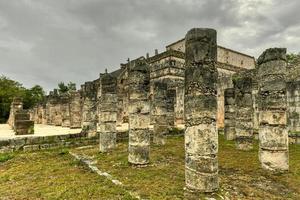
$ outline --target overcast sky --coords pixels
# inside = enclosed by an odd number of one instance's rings
[[[146,0],[0,0],[0,73],[22,83],[26,87],[30,87],[36,84],[43,86],[47,91],[56,87],[57,83],[61,81],[67,82],[72,81],[77,83],[77,87],[85,81],[97,79],[100,72],[104,72],[105,68],[111,71],[119,68],[119,64],[126,62],[128,56],[132,59],[144,55],[148,52],[153,55],[155,47],[162,52],[166,45],[184,37],[185,33],[192,27],[211,27],[217,29],[219,45],[246,53],[257,57],[265,49],[271,47],[287,47],[289,52],[300,52],[300,0],[294,0]]]

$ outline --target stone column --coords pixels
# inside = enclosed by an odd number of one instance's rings
[[[129,149],[128,162],[134,164],[141,165],[149,163],[150,143],[150,134],[149,130],[150,122],[150,111],[149,90],[150,89],[149,84],[150,77],[149,74],[149,67],[144,62],[140,61],[136,61],[135,63],[132,63],[135,66],[130,67],[129,72],[129,108]],[[131,66],[131,62],[129,63]]]
[[[234,88],[226,88],[224,92],[225,104],[224,102],[225,117],[224,115],[225,120],[224,131],[224,135],[226,140],[234,140],[236,136],[235,131],[236,109],[235,111],[235,92]]]
[[[254,75],[254,70],[249,70],[247,71],[238,73],[233,76],[233,79],[235,91],[236,118],[235,125],[235,130],[236,136],[235,140],[237,149],[244,150],[251,150],[253,147],[253,142],[254,138],[253,131],[253,112],[252,89],[252,78]]]
[[[217,158],[218,146],[218,136],[216,128],[217,100],[217,83],[218,73],[216,68],[217,54],[217,32],[213,29],[208,29],[196,28],[189,31],[186,36],[186,60],[185,83],[185,121],[186,125],[185,136],[185,179],[187,192],[186,195],[193,195],[197,196],[197,192],[212,192],[218,189],[218,162]]]
[[[300,81],[298,80],[291,80],[287,82],[287,92],[288,112],[288,126],[290,138],[295,140],[290,142],[296,142],[297,144],[299,139],[298,139],[300,135]],[[300,74],[299,77],[300,79]]]
[[[70,101],[70,128],[81,128],[81,120],[82,110],[81,108],[82,106],[80,93],[73,91],[75,92],[71,92]]]
[[[62,122],[62,127],[70,127],[70,114],[69,99],[69,95],[67,94],[63,94],[62,96],[61,94],[61,99],[60,99],[61,104],[61,108]]]
[[[282,48],[272,48],[266,50],[258,59],[258,72],[259,94],[259,103],[258,107],[259,111],[259,157],[262,167],[267,170],[274,171],[283,171],[288,170],[289,166],[288,142],[287,119],[287,114],[286,77],[286,49]]]
[[[155,144],[164,145],[165,143],[165,135],[167,134],[168,130],[168,124],[166,116],[167,116],[167,83],[155,82],[154,85],[154,95],[152,107],[153,111],[153,117],[154,121],[153,125],[153,143]]]
[[[116,139],[117,135],[116,134],[117,108],[117,100],[116,88],[117,80],[108,74],[104,74],[100,76],[101,86],[100,85],[101,91],[99,110],[100,114],[99,119],[99,128],[98,130],[100,138],[99,141],[100,152],[106,152],[110,151],[114,149],[116,145]]]

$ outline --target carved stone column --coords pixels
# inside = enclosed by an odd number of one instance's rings
[[[168,130],[168,123],[166,118],[167,114],[167,84],[165,83],[155,82],[154,85],[154,97],[152,107],[153,111],[154,125],[153,130],[154,128],[153,135],[153,143],[155,144],[164,145],[165,143],[165,135],[167,134]]]
[[[107,74],[101,74],[100,79],[100,84],[101,92],[99,110],[99,126],[98,130],[100,138],[99,139],[99,144],[100,152],[106,152],[110,151],[114,149],[116,145],[116,136],[117,138],[116,132],[117,110],[117,100],[116,88],[117,80],[109,74],[105,73]]]
[[[233,77],[235,92],[236,117],[235,126],[236,138],[235,140],[237,149],[244,150],[251,150],[253,147],[253,142],[254,138],[253,131],[253,116],[254,116],[253,112],[252,89],[252,79],[254,75],[255,71],[253,70],[247,70],[249,71],[237,73]]]
[[[258,72],[259,94],[259,103],[258,107],[259,111],[259,157],[262,167],[267,170],[276,171],[284,171],[289,169],[288,139],[287,122],[287,107],[286,84],[286,49],[282,48],[272,48],[267,50],[258,58]]]
[[[149,67],[144,62],[140,61],[136,61],[133,65],[129,70],[129,126],[129,149],[128,162],[134,164],[141,165],[149,163],[150,141],[150,134],[149,130],[150,120],[150,102],[148,97],[149,93],[149,78],[150,80],[149,71]]]
[[[217,42],[216,38],[217,34],[214,29],[207,29],[197,28],[189,31],[186,36],[186,60],[185,83],[185,120],[186,124],[185,137],[185,156],[185,174],[187,193],[193,194],[197,194],[197,192],[212,192],[218,189],[218,161],[217,157],[218,147],[218,134],[216,128],[217,100],[217,83],[218,73],[216,68],[217,52]]]
[[[236,136],[235,131],[236,110],[235,107],[235,92],[234,88],[227,88],[224,93],[225,103],[225,109],[224,107],[225,113],[225,120],[224,131],[224,135],[226,140],[234,140]]]

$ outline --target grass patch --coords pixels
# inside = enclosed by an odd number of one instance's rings
[[[132,199],[130,195],[122,188],[115,186],[109,181],[102,177],[100,177],[85,169],[83,167],[73,160],[71,156],[67,154],[65,150],[52,150],[48,151],[42,151],[31,153],[20,153],[16,154],[14,160],[0,165],[0,199],[81,199]]]
[[[77,153],[83,153],[89,156],[94,156],[100,169],[109,173],[126,185],[126,189],[140,194],[142,198],[153,199],[183,199],[185,182],[184,165],[185,156],[184,153],[184,137],[169,137],[165,146],[152,145],[150,156],[151,162],[147,167],[140,168],[130,165],[127,161],[128,152],[127,151],[127,142],[119,143],[116,149],[112,152],[107,154],[99,153],[97,146],[93,149],[77,150]],[[271,174],[261,169],[258,157],[258,144],[256,140],[253,150],[245,152],[237,150],[233,141],[226,141],[221,134],[219,137],[219,170],[220,190],[211,196],[220,199],[220,196],[232,199],[275,199],[290,198],[295,199],[299,198],[300,191],[299,187],[300,183],[300,146],[290,145],[290,169],[289,173],[283,174]]]
[[[136,167],[127,162],[128,148],[127,142],[118,143],[117,147],[113,152],[107,153],[99,153],[98,145],[90,149],[71,149],[76,153],[91,156],[97,161],[97,167],[101,170],[109,173],[124,184],[124,187],[115,186],[109,181],[91,172],[68,154],[68,149],[48,150],[29,153],[18,153],[13,155],[14,159],[9,162],[2,163],[0,166],[0,198],[9,199],[126,199],[132,199],[127,191],[135,192],[145,199],[184,199],[185,173],[184,136],[167,137],[165,146],[151,145],[151,151],[150,155],[151,163],[145,167]],[[289,151],[290,161],[290,172],[282,174],[272,174],[261,169],[258,157],[258,144],[256,140],[253,150],[245,152],[237,150],[233,141],[226,141],[221,134],[219,137],[219,170],[220,190],[216,193],[208,196],[217,199],[300,199],[300,145],[290,145]]]
[[[4,154],[0,154],[0,163],[3,163],[13,158],[14,158],[14,154],[10,153],[2,153]]]

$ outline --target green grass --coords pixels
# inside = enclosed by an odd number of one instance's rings
[[[0,154],[0,163],[6,162],[7,161],[13,158],[14,156],[14,154],[12,153],[3,153],[5,154]]]
[[[134,192],[146,199],[184,199],[184,193],[185,180],[184,169],[184,140],[183,136],[167,137],[165,146],[151,145],[150,164],[145,167],[135,167],[127,162],[127,142],[119,143],[114,151],[110,153],[98,153],[98,145],[90,149],[71,149],[70,151],[91,156],[97,161],[97,165],[100,170],[110,173],[113,177],[123,183],[124,187],[115,186],[109,181],[91,172],[68,154],[69,150],[65,149],[34,152],[35,153],[27,153],[5,154],[11,159],[2,159],[6,162],[0,162],[0,199],[75,199],[133,199],[129,196],[128,191]],[[300,145],[290,145],[289,156],[290,154],[290,172],[282,174],[273,174],[261,169],[258,157],[258,145],[256,140],[253,150],[247,152],[236,150],[234,141],[225,141],[222,135],[219,136],[219,170],[220,190],[210,195],[202,195],[220,199],[224,198],[233,199],[300,199]]]
[[[73,199],[105,199],[109,200],[114,199],[132,199],[128,193],[123,189],[114,185],[109,181],[102,177],[97,176],[93,173],[89,171],[76,161],[64,150],[54,150],[50,151],[44,151],[32,153],[17,153],[14,158],[4,163],[0,164],[0,199]]]
[[[141,168],[130,165],[127,161],[127,143],[120,143],[117,148],[113,152],[106,154],[99,153],[97,148],[78,151],[76,153],[84,153],[85,155],[94,156],[98,163],[98,168],[111,174],[126,185],[126,189],[137,193],[144,198],[155,199],[182,199],[184,196],[184,141],[183,137],[169,137],[165,146],[158,146],[152,145],[150,156],[151,162],[148,166]],[[283,174],[274,174],[268,173],[260,168],[260,164],[258,158],[258,145],[256,141],[253,150],[245,152],[236,150],[234,141],[225,141],[222,135],[219,136],[219,159],[220,189],[217,193],[210,195],[218,199],[225,196],[231,199],[275,199],[290,198],[295,199],[299,198],[300,190],[298,186],[300,185],[300,146],[291,145],[290,150],[290,169],[289,173]]]

